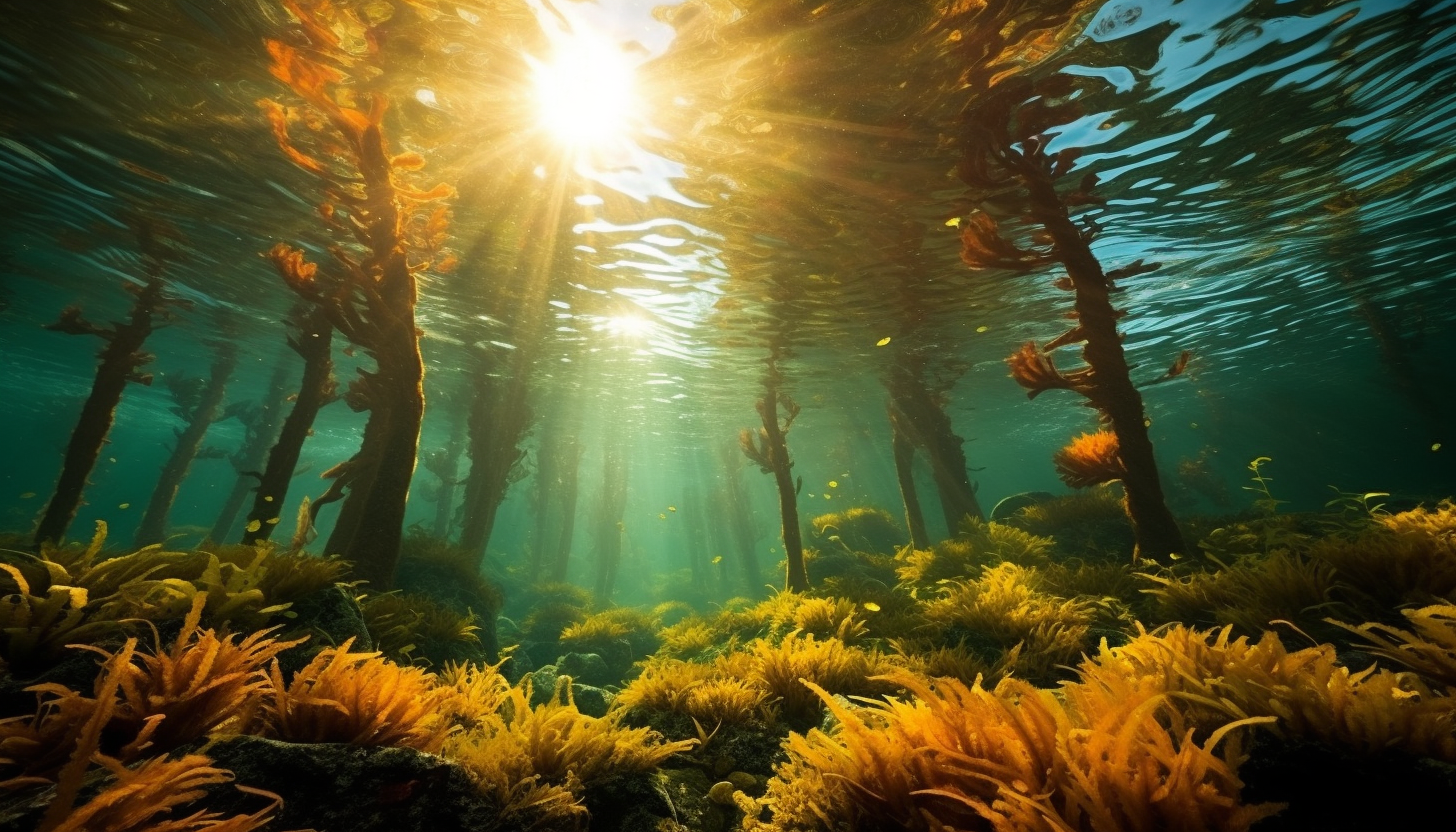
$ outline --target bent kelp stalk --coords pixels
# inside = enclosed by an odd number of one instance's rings
[[[164,296],[163,272],[172,255],[159,226],[144,220],[134,226],[146,268],[146,279],[141,285],[129,283],[123,287],[135,297],[127,320],[105,328],[85,320],[79,307],[67,307],[56,322],[45,328],[70,335],[95,335],[104,341],[93,384],[68,443],[59,480],[39,522],[34,539],[35,548],[61,543],[81,504],[82,495],[115,419],[115,412],[129,381],[150,386],[153,377],[139,371],[155,357],[141,348],[156,326],[158,319],[166,316],[165,306],[173,302]]]
[[[1090,247],[1096,226],[1078,227],[1070,216],[1075,207],[1104,204],[1095,193],[1096,174],[1085,175],[1077,187],[1063,194],[1055,185],[1072,168],[1077,152],[1069,149],[1049,155],[1047,129],[1074,118],[1078,104],[1065,98],[1072,92],[1072,77],[1060,74],[1038,82],[1015,76],[991,88],[980,103],[967,112],[967,151],[958,173],[973,190],[989,193],[1016,187],[1025,199],[1030,222],[1040,227],[1050,245],[1023,247],[1005,237],[996,220],[987,211],[975,211],[961,221],[962,259],[973,268],[1027,270],[1056,263],[1067,273],[1053,284],[1074,294],[1074,327],[1043,346],[1030,341],[1008,359],[1013,378],[1034,397],[1049,389],[1070,389],[1085,397],[1116,439],[1128,514],[1136,530],[1135,556],[1157,557],[1187,551],[1182,535],[1164,499],[1142,399],[1131,378],[1117,323],[1123,312],[1112,307],[1111,294],[1122,289],[1115,282],[1157,269],[1141,260],[1105,273]],[[1064,373],[1056,368],[1050,353],[1059,347],[1081,343],[1085,368]],[[1188,361],[1184,353],[1164,377],[1180,375]]]
[[[355,578],[368,580],[376,591],[390,588],[399,556],[407,496],[415,467],[424,408],[424,372],[415,313],[418,298],[417,273],[431,266],[427,254],[441,250],[448,224],[447,208],[437,206],[421,219],[411,215],[422,206],[454,195],[448,184],[418,192],[399,180],[396,174],[423,168],[424,160],[413,152],[390,156],[382,119],[390,101],[383,92],[360,90],[340,67],[367,67],[379,72],[381,44],[388,42],[369,20],[350,10],[288,2],[288,8],[299,21],[303,49],[269,38],[270,71],[303,101],[291,106],[270,100],[261,102],[281,150],[289,159],[321,180],[327,200],[319,209],[323,220],[340,238],[351,242],[329,248],[341,276],[333,287],[316,280],[318,266],[306,260],[302,251],[280,243],[270,255],[295,293],[324,311],[333,327],[376,360],[375,372],[362,372],[349,389],[350,406],[370,411],[360,451],[349,463],[348,495],[328,551],[350,560]],[[367,34],[347,48],[334,26]],[[311,146],[312,153],[299,148],[300,138]],[[338,102],[357,101],[357,109]]]
[[[168,385],[176,403],[172,412],[186,421],[184,427],[177,431],[172,449],[162,467],[137,531],[134,543],[138,548],[162,542],[166,538],[167,522],[181,485],[195,460],[204,454],[203,442],[208,428],[221,417],[227,384],[237,364],[237,346],[225,333],[224,340],[218,342],[210,371],[206,379],[177,376],[168,377]]]
[[[304,370],[293,406],[284,422],[262,472],[258,473],[258,483],[242,541],[250,545],[270,538],[278,522],[284,501],[304,444],[321,409],[337,398],[332,358],[332,327],[325,312],[317,307],[303,307],[295,310],[294,333],[288,336],[287,345],[304,360]]]

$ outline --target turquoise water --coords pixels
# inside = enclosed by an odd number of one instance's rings
[[[973,96],[957,75],[958,46],[928,25],[936,3],[709,3],[652,14],[647,3],[459,4],[390,76],[400,133],[426,160],[425,176],[457,185],[450,243],[462,261],[455,272],[421,278],[428,407],[422,449],[448,448],[480,375],[526,374],[533,425],[487,550],[502,569],[536,545],[535,475],[542,438],[578,431],[583,443],[573,561],[586,570],[606,444],[616,443],[629,459],[623,574],[662,573],[720,555],[726,449],[752,424],[768,343],[785,343],[787,388],[803,407],[788,440],[802,484],[801,518],[859,503],[899,510],[881,380],[898,350],[922,358],[940,380],[984,505],[1029,489],[1061,492],[1050,455],[1094,418],[1057,391],[1029,402],[1003,361],[1021,342],[1056,337],[1067,302],[1047,269],[1021,274],[972,272],[961,263],[954,220],[970,207],[954,168],[959,112]],[[1142,258],[1164,264],[1118,297],[1135,378],[1152,380],[1183,349],[1194,355],[1184,376],[1143,389],[1163,469],[1201,457],[1230,502],[1195,491],[1174,501],[1178,512],[1227,512],[1246,506],[1247,462],[1268,455],[1277,496],[1311,509],[1341,491],[1387,491],[1415,500],[1456,491],[1452,353],[1456,351],[1456,295],[1451,201],[1456,2],[1116,2],[1078,5],[1035,54],[1023,49],[1010,64],[1078,78],[1082,115],[1053,129],[1055,147],[1082,148],[1077,170],[1100,175],[1097,254],[1109,267]],[[117,540],[129,540],[179,421],[164,379],[205,373],[217,337],[241,346],[228,402],[260,398],[276,368],[298,373],[281,324],[293,300],[260,254],[280,240],[320,245],[314,183],[280,155],[255,102],[286,93],[268,73],[262,40],[288,28],[286,13],[269,3],[162,0],[145,3],[4,3],[0,45],[0,280],[1,524],[25,532],[48,496],[93,370],[96,341],[42,330],[72,303],[97,322],[121,318],[142,265],[126,218],[145,214],[173,227],[180,256],[167,274],[170,293],[191,303],[147,342],[159,384],[129,387],[72,535],[105,518]],[[569,157],[529,120],[529,54],[544,59],[560,16],[600,30],[636,64],[644,104],[628,135],[611,147]],[[300,496],[323,492],[317,475],[354,453],[364,418],[338,403],[323,411],[290,492],[285,528]],[[172,532],[195,538],[211,526],[237,475],[223,457],[195,461],[171,515]],[[774,483],[751,466],[740,471],[765,565],[780,544]],[[433,475],[419,469],[407,521],[434,528]],[[205,444],[231,454],[244,437],[236,419],[211,427]],[[893,252],[901,223],[923,235],[910,269]],[[336,352],[341,380],[369,360]],[[560,233],[520,232],[531,221]],[[624,579],[624,601],[643,587]]]

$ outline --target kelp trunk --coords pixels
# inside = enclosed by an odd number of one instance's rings
[[[1117,438],[1128,513],[1135,529],[1137,556],[1156,557],[1187,551],[1181,532],[1165,501],[1150,438],[1142,397],[1133,384],[1116,324],[1118,315],[1110,300],[1112,283],[1091,251],[1087,240],[1074,224],[1048,176],[1027,176],[1024,181],[1028,189],[1033,219],[1045,228],[1073,286],[1079,333],[1086,340],[1082,356],[1093,372],[1088,396]]]
[[[245,544],[268,540],[275,529],[305,442],[320,410],[335,398],[332,355],[332,327],[323,309],[313,308],[300,317],[297,335],[289,339],[289,346],[304,359],[304,371],[293,407],[286,418],[261,474],[243,538]]]
[[[889,416],[891,431],[892,450],[897,480],[904,507],[907,527],[910,535],[912,548],[916,550],[928,549],[931,543],[914,478],[913,466],[916,444],[904,429],[892,406]]]
[[[460,539],[460,547],[475,554],[483,562],[499,508],[512,481],[512,475],[523,455],[519,446],[530,423],[530,410],[526,401],[530,363],[518,357],[506,378],[493,377],[482,371],[477,380],[477,389],[468,423],[470,466],[464,489],[464,515]]]
[[[237,358],[236,346],[228,341],[220,344],[208,378],[197,399],[188,410],[186,427],[177,434],[175,445],[162,468],[135,537],[135,546],[142,547],[162,542],[165,538],[168,518],[180,487],[201,448],[207,430],[218,419],[226,393],[226,386],[236,366]]]
[[[603,472],[603,484],[597,515],[595,539],[596,565],[594,587],[595,600],[598,605],[609,604],[614,589],[621,559],[623,528],[622,521],[626,502],[628,471],[627,455],[617,442],[609,441],[604,445]]]
[[[105,339],[93,385],[68,443],[59,480],[39,522],[34,540],[35,547],[62,542],[80,506],[84,490],[114,422],[116,411],[128,381],[150,384],[150,377],[139,377],[136,372],[152,358],[140,350],[154,327],[154,318],[163,303],[163,283],[154,275],[136,294],[128,321],[116,325],[110,330],[102,330],[85,323],[76,309],[68,309],[51,329],[71,334],[95,334]]]
[[[208,537],[213,542],[226,542],[236,522],[237,517],[259,476],[259,471],[265,462],[269,450],[277,438],[280,413],[286,381],[286,368],[281,360],[275,368],[263,399],[239,415],[245,426],[245,436],[238,452],[229,458],[238,474]]]

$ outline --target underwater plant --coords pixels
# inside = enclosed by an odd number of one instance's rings
[[[166,382],[176,406],[171,411],[184,421],[184,427],[175,433],[174,444],[163,464],[135,535],[134,546],[141,547],[161,542],[166,538],[167,520],[179,489],[195,459],[205,455],[202,443],[209,427],[222,416],[227,384],[237,364],[237,347],[224,326],[223,337],[216,343],[214,357],[207,379],[174,375],[166,376]]]
[[[475,615],[459,613],[429,596],[396,592],[366,596],[360,605],[365,625],[377,650],[388,659],[403,664],[409,664],[426,659],[427,655],[442,650],[448,651],[451,645],[478,645],[480,626]]]
[[[165,296],[164,270],[176,255],[167,239],[175,233],[154,220],[137,217],[132,225],[147,273],[141,285],[128,283],[123,286],[134,298],[128,319],[103,328],[84,319],[80,307],[68,307],[48,329],[70,335],[94,335],[104,342],[92,387],[68,442],[59,479],[38,523],[34,539],[34,548],[61,543],[79,508],[86,485],[109,434],[126,385],[131,382],[151,385],[152,376],[139,370],[154,359],[141,348],[160,320],[166,320],[167,305],[177,303]]]
[[[654,658],[644,663],[641,674],[626,685],[613,701],[614,708],[629,710],[635,708],[678,714],[697,720],[704,728],[720,724],[734,725],[769,718],[767,704],[770,694],[766,689],[756,686],[751,680],[727,676],[720,664],[691,662],[670,659]]]
[[[822,707],[819,698],[805,683],[813,683],[832,693],[853,696],[866,696],[889,692],[893,687],[875,679],[892,667],[878,651],[848,646],[836,638],[817,640],[813,634],[795,634],[788,635],[777,646],[765,640],[754,642],[748,652],[728,654],[717,660],[728,678],[748,678],[767,691],[773,704],[790,724],[801,724],[818,716]]]
[[[1072,191],[1059,192],[1055,184],[1074,167],[1077,150],[1069,149],[1049,156],[1047,129],[1079,114],[1080,104],[1071,98],[1073,77],[1059,74],[1035,81],[1016,75],[987,88],[966,115],[965,156],[958,172],[968,187],[988,193],[1002,193],[1009,186],[1018,186],[1032,220],[1050,240],[1050,247],[1025,249],[1005,237],[993,215],[979,209],[961,221],[962,258],[971,268],[1025,271],[1058,262],[1066,273],[1054,285],[1074,293],[1076,326],[1042,346],[1029,341],[1008,359],[1012,377],[1034,397],[1051,389],[1069,389],[1088,399],[1115,440],[1116,458],[1137,540],[1134,556],[1157,558],[1187,551],[1182,534],[1166,504],[1159,479],[1142,398],[1131,378],[1117,323],[1121,313],[1111,305],[1117,282],[1159,268],[1140,261],[1106,272],[1089,247],[1095,228],[1083,230],[1072,220],[1072,211],[1081,206],[1105,204],[1094,192],[1098,177],[1088,173]],[[1086,368],[1065,373],[1057,369],[1050,352],[1080,342]],[[1190,357],[1185,351],[1162,378],[1181,375]],[[1100,442],[1101,458],[1105,463],[1107,442]]]
[[[348,389],[350,406],[370,411],[359,452],[337,473],[335,486],[349,489],[326,553],[345,556],[357,576],[377,590],[391,589],[403,531],[405,504],[415,465],[424,406],[423,371],[415,313],[418,272],[430,267],[446,267],[448,260],[433,258],[442,248],[448,224],[448,209],[436,206],[422,223],[413,222],[414,213],[455,193],[447,184],[424,192],[407,186],[398,174],[422,168],[425,160],[416,153],[390,154],[382,120],[390,100],[383,91],[344,95],[349,72],[380,71],[380,37],[340,38],[338,25],[369,34],[380,24],[356,10],[289,0],[285,4],[299,23],[300,47],[272,38],[266,39],[271,73],[302,101],[291,106],[267,99],[261,102],[280,149],[294,164],[320,179],[328,200],[319,210],[326,224],[354,247],[338,245],[330,249],[341,273],[329,286],[317,279],[318,265],[306,261],[302,251],[280,242],[268,254],[292,291],[324,312],[335,329],[375,358],[376,371],[361,374]]]
[[[905,543],[904,535],[888,512],[877,508],[857,506],[842,511],[823,514],[812,518],[810,522],[816,536],[840,543],[855,552],[892,553]]]
[[[1157,586],[1143,590],[1155,599],[1155,620],[1200,625],[1233,625],[1240,634],[1258,635],[1276,621],[1288,621],[1313,636],[1325,636],[1330,634],[1322,622],[1336,607],[1337,572],[1328,563],[1282,551],[1263,557],[1246,557],[1213,572],[1194,572],[1182,578],[1176,574],[1142,573],[1145,579],[1155,582]]]
[[[333,375],[332,350],[333,326],[323,308],[298,307],[293,310],[287,344],[304,362],[303,374],[291,408],[270,451],[262,471],[256,474],[258,482],[242,540],[246,545],[269,540],[280,518],[290,482],[295,473],[303,446],[321,409],[337,399],[336,382]]]
[[[456,694],[453,688],[438,686],[430,675],[418,668],[399,665],[382,658],[379,653],[351,653],[352,638],[337,647],[325,648],[286,684],[276,660],[269,671],[274,695],[259,716],[265,733],[288,742],[335,742],[356,745],[406,747],[433,753],[440,751],[452,729],[447,705]]]
[[[797,509],[797,487],[794,483],[786,436],[801,409],[782,389],[784,378],[779,368],[780,349],[776,347],[771,349],[763,381],[764,395],[754,405],[760,416],[761,426],[756,432],[746,428],[740,432],[739,443],[745,456],[759,466],[762,473],[774,475],[779,497],[782,540],[786,557],[786,590],[790,592],[805,592],[809,586]],[[786,414],[780,422],[780,409]]]
[[[993,522],[987,523],[971,517],[961,525],[959,535],[925,550],[903,550],[895,557],[899,565],[896,571],[901,582],[913,588],[928,588],[948,579],[964,579],[976,576],[981,568],[1007,563],[1031,567],[1044,566],[1050,563],[1049,555],[1054,544],[1051,539],[1037,536],[1010,525]]]
[[[1427,680],[1456,691],[1456,606],[1447,604],[1401,611],[1410,623],[1412,630],[1405,630],[1376,622],[1369,622],[1356,626],[1333,620],[1329,621],[1355,634],[1368,644],[1365,649],[1374,655],[1388,659],[1414,671]]]
[[[250,832],[267,827],[282,802],[276,795],[256,789],[236,787],[249,794],[272,798],[267,805],[253,813],[227,816],[191,805],[208,795],[210,788],[234,781],[232,772],[214,766],[211,758],[201,754],[188,754],[174,759],[163,756],[153,757],[133,767],[99,753],[95,760],[110,774],[110,781],[84,804],[56,817],[53,823],[43,823],[38,832],[208,832]]]

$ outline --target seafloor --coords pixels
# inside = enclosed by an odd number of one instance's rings
[[[32,555],[11,544],[3,554],[0,828],[11,830],[625,830],[1315,830],[1416,828],[1448,813],[1456,796],[1456,510],[1450,501],[1390,510],[1373,495],[1347,498],[1316,514],[1281,513],[1272,499],[1241,516],[1189,520],[1183,529],[1199,553],[1170,563],[1130,562],[1131,536],[1115,495],[1105,490],[1035,505],[920,552],[909,549],[887,513],[862,508],[817,518],[812,592],[730,602],[709,612],[675,600],[652,608],[598,607],[576,586],[485,582],[453,548],[419,535],[408,540],[398,593],[379,595],[341,580],[342,564],[282,546],[112,550],[104,538]]]

